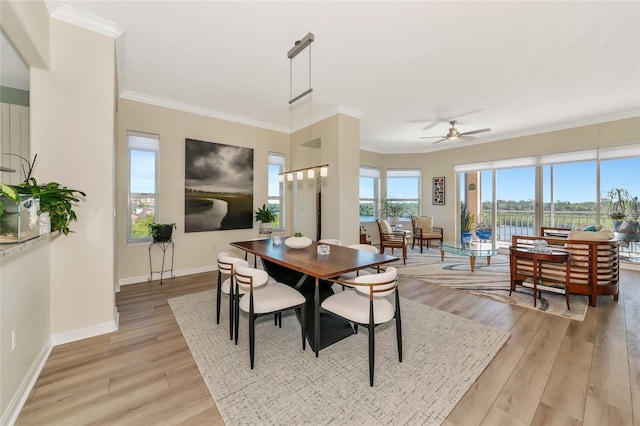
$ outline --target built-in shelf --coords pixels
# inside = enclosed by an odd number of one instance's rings
[[[47,234],[43,234],[25,241],[18,243],[8,244],[4,244],[0,245],[0,260],[2,260],[19,253],[30,248],[39,244],[46,240],[50,239],[52,234],[48,233]]]

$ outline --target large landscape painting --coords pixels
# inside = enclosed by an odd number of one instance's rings
[[[253,228],[253,149],[208,142],[190,139],[186,139],[185,172],[185,232],[194,232]]]

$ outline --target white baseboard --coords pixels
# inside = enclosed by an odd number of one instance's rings
[[[206,272],[217,271],[217,265],[211,265],[207,266],[178,270],[173,270],[173,276],[183,276]],[[124,278],[118,279],[118,287],[124,285],[139,283],[149,281],[149,275],[134,277]],[[163,275],[163,280],[170,279],[170,273],[166,272]],[[153,279],[160,279],[160,273],[153,273]]]
[[[51,341],[49,341],[42,349],[34,361],[30,368],[6,409],[0,418],[0,425],[12,426],[16,421],[34,386],[53,348]]]
[[[77,329],[62,333],[56,334],[51,336],[52,345],[55,346],[72,342],[112,332],[118,330],[117,317],[114,320],[93,326]]]

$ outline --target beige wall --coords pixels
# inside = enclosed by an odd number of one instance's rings
[[[332,238],[341,239],[344,245],[358,243],[359,185],[359,168],[353,166],[359,164],[360,120],[344,114],[337,114],[294,133],[291,138],[291,169],[296,169],[324,164],[329,164],[328,177],[321,179],[322,202],[322,215],[321,238]],[[287,184],[287,189],[292,195],[292,232],[301,232],[315,241],[317,236],[316,223],[316,180],[305,179]],[[310,148],[304,145],[308,141],[320,138],[320,148]]]
[[[602,146],[613,146],[640,140],[640,117],[603,123],[483,144],[469,145],[460,142],[460,148],[451,149],[423,154],[383,155],[361,152],[361,165],[380,167],[384,175],[385,169],[404,168],[418,168],[422,170],[422,192],[421,214],[434,217],[435,224],[444,228],[445,238],[454,238],[458,224],[456,219],[459,184],[453,171],[454,165],[515,158],[527,156],[574,151]],[[446,176],[445,206],[435,206],[431,204],[432,178],[438,176]],[[372,234],[372,239],[377,240],[377,227]]]
[[[56,181],[68,187],[85,191],[88,197],[75,208],[79,220],[71,224],[72,233],[65,237],[56,238],[51,245],[51,335],[63,334],[89,327],[105,327],[105,331],[115,328],[115,281],[113,236],[114,188],[114,120],[115,116],[114,89],[115,84],[114,61],[114,39],[53,19],[51,23],[51,70],[32,68],[30,74],[31,96],[31,153],[39,155],[34,173],[39,182]]]
[[[46,241],[8,258],[0,258],[0,416],[0,424],[8,424],[5,420],[16,415],[20,405],[12,400],[35,364],[47,354],[50,343],[50,298],[49,281],[50,241]],[[12,333],[15,329],[17,336],[17,345],[14,351],[11,348]]]
[[[117,158],[117,227],[118,277],[122,284],[144,281],[149,274],[148,243],[138,244],[127,244],[127,211],[128,165],[127,130],[157,134],[160,138],[159,169],[159,222],[174,222],[178,225],[173,235],[175,250],[174,270],[178,275],[214,269],[216,256],[223,251],[235,251],[229,246],[230,242],[258,237],[258,222],[254,223],[253,229],[248,229],[187,233],[184,232],[185,139],[187,138],[254,149],[254,207],[267,203],[267,165],[269,152],[280,152],[289,157],[289,136],[283,133],[147,104],[120,98],[118,105]],[[154,271],[158,264],[154,255]]]

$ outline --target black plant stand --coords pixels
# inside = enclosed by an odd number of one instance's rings
[[[153,241],[149,246],[149,254],[150,276],[148,279],[149,282],[152,281],[153,273],[160,273],[160,284],[163,285],[163,276],[164,272],[170,272],[170,278],[174,278],[173,271],[174,249],[174,243],[170,240],[166,241]],[[162,264],[161,269],[157,271],[153,271],[151,251],[153,246],[158,246],[162,251]],[[168,248],[171,248],[171,265],[170,269],[165,269],[165,262],[166,252]]]

